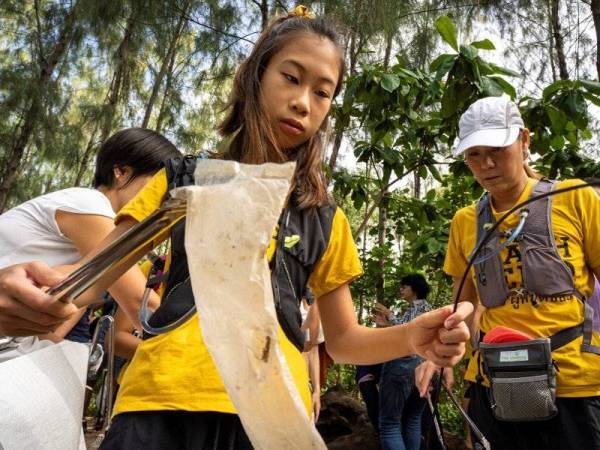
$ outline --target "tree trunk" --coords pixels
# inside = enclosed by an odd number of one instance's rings
[[[387,219],[387,212],[389,201],[389,194],[387,191],[387,186],[389,182],[391,171],[384,171],[384,175],[382,180],[383,198],[378,209],[379,213],[378,224],[378,246],[382,251],[386,243]],[[376,298],[379,303],[385,304],[385,269],[386,259],[383,253],[380,257],[378,262],[379,270],[375,284],[376,290]]]
[[[357,37],[358,33],[355,29],[351,29],[348,49],[349,57],[349,71],[350,75],[354,75],[356,72],[356,68],[358,61],[358,55],[362,49],[364,42],[363,40],[359,38],[357,43]],[[344,129],[338,129],[335,134],[332,152],[328,164],[332,172],[335,169],[339,152],[343,137]],[[362,1],[356,1],[354,7],[354,23],[358,23],[358,20],[361,14],[361,9]]]
[[[166,114],[166,109],[167,101],[171,88],[173,80],[173,74],[176,52],[174,52],[171,57],[167,71],[167,77],[160,108],[155,128],[155,132],[162,133],[163,124]]]
[[[591,7],[594,24],[596,36],[597,45],[596,46],[596,65],[598,77],[598,80],[600,80],[600,19],[600,0],[591,0]]]
[[[343,137],[343,131],[336,131],[334,138],[333,146],[331,155],[328,164],[332,172],[333,172],[336,166],[337,160],[339,153],[339,151]]]
[[[261,30],[265,29],[268,23],[269,19],[269,13],[268,0],[252,0],[252,2],[258,6],[260,11],[261,19]]]
[[[358,321],[361,326],[364,322],[365,290],[364,286],[361,286],[359,301]],[[366,266],[367,246],[367,227],[365,227],[362,232],[361,259],[361,263],[364,268]],[[370,168],[369,167],[369,163],[368,160],[365,164],[365,173],[368,177]],[[368,204],[369,203],[365,202],[365,218],[368,213]]]
[[[13,147],[9,149],[3,173],[0,182],[0,212],[4,211],[7,203],[9,193],[16,179],[22,158],[42,108],[49,81],[58,63],[65,53],[74,35],[79,3],[75,3],[66,16],[64,26],[52,50],[47,58],[40,57],[40,72],[31,91],[31,102],[22,122],[22,126],[16,130]]]
[[[143,128],[147,128],[154,104],[166,73],[171,62],[175,57],[177,50],[177,44],[184,28],[187,22],[187,12],[190,4],[189,0],[184,6],[182,10],[172,38],[169,44],[169,48],[163,60],[159,71],[154,81],[154,83],[150,98],[148,102],[141,127]]]
[[[130,15],[127,22],[127,26],[122,40],[115,54],[115,64],[116,68],[113,77],[107,98],[107,102],[105,106],[104,119],[102,123],[100,141],[103,142],[109,137],[112,129],[112,124],[114,117],[123,82],[124,75],[129,58],[130,49],[134,32],[137,25],[137,8],[134,4]]]
[[[378,209],[379,213],[378,224],[378,246],[383,250],[386,240],[387,205],[387,193]],[[375,283],[377,302],[385,304],[385,268],[386,258],[382,255],[381,255],[378,262],[379,269]]]
[[[349,71],[350,75],[354,75],[356,72],[356,68],[358,60],[358,55],[362,49],[364,42],[360,33],[360,30],[356,28],[361,22],[362,8],[363,0],[357,0],[354,2],[353,19],[353,26],[351,30],[349,52],[349,60],[350,58]]]
[[[82,156],[77,173],[73,182],[73,186],[80,186],[82,180],[87,168],[88,163],[93,152],[95,145],[96,138],[98,130],[98,125],[96,125],[89,140],[85,150]]]
[[[552,29],[559,69],[559,75],[562,80],[568,80],[569,76],[567,68],[566,59],[564,49],[564,44],[563,37],[561,33],[560,19],[559,16],[560,9],[559,0],[551,0],[551,13]]]
[[[390,34],[386,36],[386,44],[384,56],[384,69],[387,70],[389,66],[392,48],[393,46],[393,34]]]
[[[553,82],[557,81],[556,71],[556,67],[554,55],[554,37],[552,29],[552,24],[551,1],[553,0],[548,0],[547,7],[548,5],[548,25],[549,55],[550,63],[552,74],[552,80]]]
[[[415,170],[414,174],[414,197],[418,199],[420,198],[421,190],[421,180],[417,170],[416,172]]]
[[[350,62],[349,67],[349,74],[354,76],[356,64],[356,34],[353,30],[351,33],[350,39],[349,52],[349,58]]]

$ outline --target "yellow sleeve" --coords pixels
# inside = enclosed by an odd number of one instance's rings
[[[444,272],[453,277],[459,277],[463,275],[468,263],[467,259],[461,250],[462,246],[461,231],[463,227],[464,214],[462,214],[460,209],[454,216],[451,222],[451,225],[448,245],[443,268]]]
[[[144,262],[139,263],[138,266],[146,278],[148,278],[153,265],[152,261],[148,259],[146,259],[142,261]]]
[[[595,271],[600,269],[600,194],[591,187],[587,187],[574,191],[579,198],[579,202],[582,216],[582,225],[584,249],[584,253],[587,266]],[[581,180],[576,181],[581,182]]]
[[[148,182],[117,214],[114,222],[117,224],[126,217],[131,218],[139,222],[143,220],[160,207],[160,205],[167,191],[167,183],[166,170],[163,168],[154,175]]]
[[[357,248],[354,242],[348,220],[342,210],[338,206],[334,215],[329,243],[327,248],[321,259],[316,266],[309,280],[309,284],[316,298],[328,293],[339,287],[352,281],[363,273]]]

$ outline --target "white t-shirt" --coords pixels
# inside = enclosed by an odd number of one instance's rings
[[[317,344],[321,344],[325,341],[324,334],[321,322],[319,322],[319,329],[318,336],[316,342]],[[306,303],[302,302],[300,308],[300,309],[302,320],[303,325],[308,315],[308,313],[309,309],[305,308],[305,304]],[[306,330],[306,337],[305,335],[306,340],[310,339],[309,332],[309,330]]]
[[[71,264],[79,260],[81,256],[72,241],[62,234],[56,221],[56,210],[73,213],[104,216],[114,220],[115,214],[107,197],[98,190],[86,188],[69,188],[37,197],[22,204],[0,215],[0,268],[20,263],[32,261],[42,261],[51,266]]]

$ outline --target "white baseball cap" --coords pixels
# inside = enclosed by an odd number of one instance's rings
[[[517,140],[520,129],[524,129],[524,123],[516,104],[506,97],[485,97],[474,102],[461,117],[459,123],[459,142],[452,152],[454,156],[458,156],[470,147],[479,146],[504,147],[512,144]]]

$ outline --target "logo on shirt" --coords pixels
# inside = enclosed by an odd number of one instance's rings
[[[506,250],[506,256],[502,262],[505,279],[508,286],[511,291],[509,299],[514,309],[519,309],[520,305],[531,302],[564,302],[572,299],[571,294],[567,295],[547,296],[537,296],[531,293],[523,291],[521,287],[523,278],[522,267],[522,257],[520,245],[516,243],[511,243]],[[570,270],[575,278],[575,271],[573,265],[567,260],[571,255],[568,236],[561,236],[556,238],[556,245],[561,258]]]

